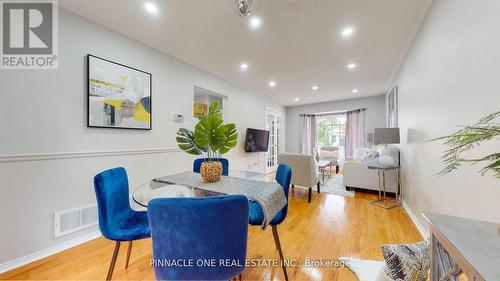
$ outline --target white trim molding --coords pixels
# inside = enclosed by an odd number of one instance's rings
[[[281,111],[274,108],[268,106],[264,106],[265,111],[267,112],[271,112],[281,116],[281,117],[285,118],[286,116],[286,112]]]
[[[170,153],[181,152],[180,148],[154,148],[152,149],[140,149],[120,150],[100,151],[78,152],[66,152],[52,153],[30,154],[4,155],[0,155],[0,163],[20,162],[33,161],[56,160],[61,159],[83,158],[116,156],[131,155],[151,154],[166,153]]]
[[[428,231],[423,225],[415,214],[405,200],[403,200],[402,203],[403,207],[406,211],[412,221],[417,228],[418,230],[425,240],[428,240],[429,236],[429,232]]]
[[[0,274],[20,267],[25,265],[58,253],[65,250],[95,239],[101,237],[101,231],[97,230],[81,236],[71,240],[66,241],[56,245],[50,247],[27,255],[4,263],[0,265]]]

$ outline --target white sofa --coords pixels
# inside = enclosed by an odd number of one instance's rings
[[[379,191],[378,174],[377,170],[372,170],[368,169],[368,165],[372,162],[378,163],[378,159],[372,159],[363,161],[363,155],[366,155],[367,151],[372,150],[367,148],[362,148],[357,150],[353,159],[347,159],[343,166],[343,179],[344,185],[348,188],[356,188]],[[397,189],[396,184],[395,171],[386,171],[386,191],[395,193]],[[395,159],[395,163],[399,165],[399,148],[387,148],[390,155]],[[381,149],[377,152],[381,153]]]
[[[292,177],[291,182],[292,188],[297,185],[309,188],[308,201],[310,204],[312,195],[312,188],[315,184],[317,187],[317,192],[320,193],[320,182],[318,169],[318,165],[316,160],[312,155],[293,153],[281,153],[278,157],[278,162],[283,163],[289,165],[292,169]]]

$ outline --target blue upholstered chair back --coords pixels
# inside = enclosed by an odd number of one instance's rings
[[[197,198],[164,198],[151,200],[148,205],[148,216],[151,228],[153,243],[153,254],[155,263],[155,275],[158,280],[227,280],[238,275],[244,270],[246,254],[248,223],[248,199],[241,195]],[[177,260],[194,260],[194,267],[167,266],[158,262]],[[218,261],[227,259],[237,261],[242,266],[220,266]],[[216,266],[196,266],[196,260],[212,260],[216,260]]]
[[[214,161],[219,161],[222,163],[223,167],[222,175],[227,176],[228,176],[229,172],[229,162],[227,159],[223,158],[215,158]],[[200,173],[201,164],[206,160],[202,158],[199,159],[196,159],[193,164],[193,172]]]
[[[278,183],[283,187],[285,195],[287,199],[287,203],[279,213],[275,216],[271,222],[271,225],[276,225],[281,223],[286,217],[288,209],[288,197],[290,184],[292,175],[292,171],[291,167],[287,165],[282,163],[281,165],[280,163],[277,169],[275,178]]]
[[[94,184],[97,200],[99,219],[99,227],[104,237],[116,241],[129,240],[127,239],[123,239],[121,231],[125,226],[122,225],[125,218],[133,211],[130,206],[129,201],[129,188],[127,174],[125,169],[121,167],[104,171],[94,177]]]

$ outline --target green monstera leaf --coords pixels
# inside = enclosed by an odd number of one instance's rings
[[[226,136],[225,134],[226,128],[223,124],[223,120],[217,117],[219,116],[209,116],[199,121],[199,122],[195,127],[194,138],[197,146],[201,148],[208,149],[213,151],[217,151],[226,141]]]
[[[208,112],[208,116],[214,116],[222,120],[222,110],[219,103],[216,101],[214,101],[209,107]]]
[[[210,116],[214,116],[220,119],[222,119],[222,110],[220,107],[219,103],[216,101],[215,101],[209,106],[208,111],[208,113],[205,113],[200,107],[200,105],[198,105],[199,109],[199,112],[201,112],[201,114],[198,118],[201,120],[203,120]]]
[[[193,132],[190,131],[184,128],[182,128],[177,131],[177,135],[176,140],[178,144],[179,148],[188,153],[194,155],[198,155],[202,154],[203,150],[197,146],[195,140]]]
[[[219,151],[222,155],[226,153],[231,149],[235,147],[236,147],[237,143],[238,136],[236,126],[234,123],[230,123],[225,125],[224,124],[225,130],[226,141],[220,146]]]
[[[210,159],[218,157],[218,154],[224,154],[237,145],[237,130],[235,124],[223,124],[221,107],[218,102],[213,102],[206,113],[200,110],[203,113],[198,117],[199,121],[195,128],[194,133],[184,128],[178,130],[176,139],[179,147],[180,148],[190,154],[197,155],[203,154],[203,157]]]

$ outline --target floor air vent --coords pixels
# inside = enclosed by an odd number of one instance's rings
[[[54,235],[56,238],[71,233],[93,226],[97,225],[98,221],[97,212],[97,205],[86,205],[80,207],[74,208],[67,210],[55,212],[54,217]]]

